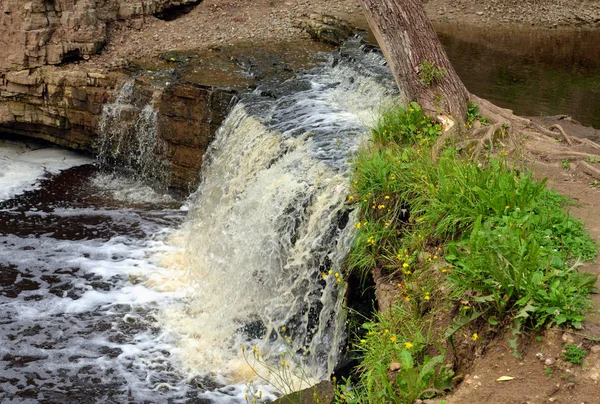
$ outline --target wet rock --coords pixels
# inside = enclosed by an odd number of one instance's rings
[[[286,396],[274,401],[273,404],[285,404],[291,402],[301,404],[311,404],[315,403],[317,397],[319,403],[328,404],[333,403],[334,395],[334,389],[333,384],[329,381],[322,381],[314,386]]]
[[[326,43],[331,45],[338,46],[344,41],[350,37],[356,34],[358,30],[346,22],[335,17],[326,15],[311,15],[300,22],[300,28],[309,34],[312,39]]]

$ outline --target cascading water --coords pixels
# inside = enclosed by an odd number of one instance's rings
[[[192,283],[185,305],[167,310],[166,325],[178,339],[181,360],[190,372],[215,371],[239,381],[252,375],[244,365],[240,346],[258,345],[267,358],[280,358],[281,352],[291,352],[314,379],[322,379],[331,373],[337,362],[345,330],[340,284],[334,274],[339,271],[351,241],[351,225],[343,203],[346,199],[350,158],[360,145],[367,126],[373,122],[381,105],[391,102],[394,86],[381,56],[362,52],[354,42],[344,49],[345,57],[332,59],[326,66],[287,82],[278,88],[277,94],[260,90],[242,99],[227,118],[210,150],[203,170],[201,185],[193,198],[187,222],[176,237],[184,241],[183,252]],[[216,399],[218,393],[209,393],[210,398]]]
[[[360,143],[380,104],[393,97],[394,83],[380,55],[362,52],[354,42],[322,66],[287,82],[246,95],[227,118],[207,156],[200,188],[190,199],[187,221],[178,201],[159,195],[135,179],[102,175],[90,160],[45,145],[0,143],[0,279],[0,402],[142,402],[146,403],[183,402],[244,403],[245,381],[255,377],[244,364],[240,345],[257,345],[268,361],[286,350],[294,354],[312,379],[325,378],[334,368],[344,336],[343,289],[335,279],[351,240],[352,216],[344,209],[351,156]],[[137,100],[132,83],[124,85],[115,101],[105,107],[102,123],[105,136],[101,148],[108,160],[128,157],[132,168],[144,166],[140,156],[154,156],[160,146],[153,145],[156,111]],[[263,400],[275,398],[273,388],[265,384]]]
[[[144,104],[136,95],[134,81],[130,80],[124,83],[113,102],[104,105],[98,127],[100,138],[97,145],[98,149],[98,159],[103,166],[110,166],[117,162],[132,170],[135,177],[145,181],[151,181],[161,185],[166,184],[169,174],[169,163],[165,156],[167,144],[158,137],[158,114],[154,107],[154,95],[150,103]]]

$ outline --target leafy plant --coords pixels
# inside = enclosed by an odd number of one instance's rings
[[[428,337],[425,331],[425,325],[418,316],[404,305],[398,304],[390,312],[377,316],[377,320],[363,325],[368,332],[358,345],[358,349],[363,358],[359,371],[359,385],[351,386],[349,382],[339,387],[337,397],[340,403],[411,403],[420,398],[430,398],[450,389],[453,373],[450,367],[444,365],[445,351],[438,346],[439,354],[432,357],[423,353],[427,347],[432,348],[428,342]]]
[[[561,354],[562,359],[574,364],[582,364],[583,360],[587,355],[587,351],[573,344],[569,344],[565,345],[565,351]]]
[[[424,147],[432,145],[435,140],[441,135],[442,127],[432,119],[425,115],[419,104],[411,102],[407,108],[391,108],[384,112],[381,116],[372,132],[373,139],[376,144],[384,145],[395,144],[406,146],[415,144]]]
[[[438,83],[441,79],[447,75],[447,71],[445,68],[437,66],[434,62],[428,60],[424,60],[418,67],[418,75],[421,83],[426,87],[430,87],[434,84]]]
[[[561,167],[564,169],[568,169],[570,166],[570,160],[566,159],[565,159],[561,161]]]
[[[478,104],[469,103],[467,104],[466,123],[465,123],[468,128],[472,128],[476,121],[480,121],[484,125],[488,124],[487,118],[484,117],[480,114]]]
[[[372,143],[360,151],[354,163],[350,201],[358,205],[360,219],[355,225],[356,234],[349,258],[349,268],[360,270],[367,277],[375,267],[396,281],[402,292],[392,310],[365,325],[366,334],[355,347],[363,359],[358,369],[358,382],[354,385],[349,381],[338,389],[338,402],[358,403],[377,402],[409,402],[449,388],[450,369],[443,365],[443,350],[440,343],[447,340],[452,344],[457,332],[468,324],[487,322],[492,326],[511,326],[514,337],[508,345],[517,353],[517,337],[524,327],[538,329],[555,325],[581,326],[585,313],[591,306],[589,294],[594,285],[595,276],[577,271],[580,260],[594,260],[598,248],[580,223],[563,209],[570,201],[546,188],[545,181],[534,181],[530,173],[512,169],[504,158],[490,158],[484,162],[475,162],[462,158],[458,149],[447,148],[438,159],[432,159],[431,148],[441,133],[441,128],[424,114],[417,104],[411,103],[408,109],[385,111],[372,132]],[[430,319],[458,300],[466,302],[447,330],[431,330]],[[471,123],[481,118],[476,105],[470,105],[467,119]],[[434,282],[444,282],[444,297],[430,299],[443,288],[434,288]],[[476,342],[480,335],[473,333],[471,339]]]

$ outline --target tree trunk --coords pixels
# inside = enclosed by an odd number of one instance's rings
[[[417,101],[429,115],[450,115],[456,122],[463,123],[465,118],[469,93],[452,66],[422,5],[421,0],[362,0],[368,21],[387,60],[405,101]]]

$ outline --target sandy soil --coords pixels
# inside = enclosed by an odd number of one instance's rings
[[[467,0],[425,0],[425,6],[431,20],[443,22],[459,22],[474,25],[515,24],[551,28],[568,26],[585,27],[600,27],[600,3],[596,0],[481,0],[477,1]]]
[[[308,40],[308,35],[298,26],[301,20],[311,14],[327,14],[346,19],[362,29],[368,27],[359,0],[205,0],[187,14],[170,22],[147,16],[145,21],[132,21],[114,24],[110,27],[109,41],[101,55],[92,57],[90,64],[100,67],[116,67],[124,65],[127,60],[153,57],[167,51],[176,50],[182,51],[218,47],[249,40],[257,43],[276,41],[291,41],[303,38]],[[459,22],[475,25],[505,24],[532,25],[551,28],[561,26],[600,27],[600,2],[595,0],[482,0],[475,2],[468,0],[429,0],[424,2],[429,18],[435,22]]]

